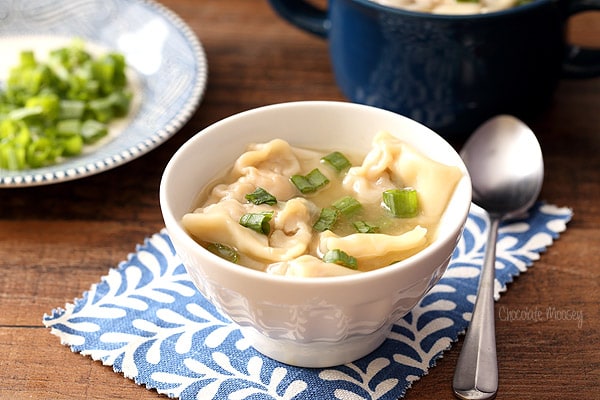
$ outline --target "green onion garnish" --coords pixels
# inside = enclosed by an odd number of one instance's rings
[[[257,187],[254,192],[245,195],[246,200],[256,205],[264,204],[273,205],[277,204],[277,199],[271,194],[261,187]]]
[[[356,221],[352,223],[358,233],[376,233],[380,231],[380,227],[372,225],[364,221]]]
[[[63,157],[81,154],[84,145],[92,143],[109,134],[106,124],[116,117],[124,116],[129,111],[132,94],[127,86],[125,57],[121,54],[111,53],[96,58],[85,50],[83,41],[75,40],[72,45],[51,51],[45,61],[37,60],[34,53],[28,50],[20,53],[19,63],[12,68],[0,90],[0,169],[19,170],[27,168],[36,168],[54,164]]]
[[[394,216],[402,218],[408,218],[416,216],[418,212],[418,199],[416,190],[412,188],[404,188],[402,189],[391,189],[383,192],[383,202],[386,207]]]
[[[349,168],[351,165],[350,161],[342,153],[335,151],[321,158],[321,161],[329,165],[337,171],[340,172],[347,168]]]
[[[251,213],[244,214],[240,219],[239,223],[243,226],[253,230],[259,233],[267,235],[270,233],[270,226],[269,222],[272,218],[274,212],[270,211],[269,212]]]
[[[339,210],[343,214],[347,216],[359,210],[362,206],[360,202],[351,196],[345,196],[332,204],[335,209]]]
[[[239,256],[236,250],[226,245],[218,243],[210,243],[206,246],[207,250],[208,250],[224,259],[234,263],[237,263]]]
[[[295,185],[300,192],[304,194],[311,193],[316,191],[324,186],[329,183],[329,179],[324,175],[320,171],[318,168],[315,168],[306,175],[305,176],[299,175],[294,175],[290,178],[291,182]]]
[[[357,260],[355,257],[349,255],[343,251],[339,249],[332,249],[327,252],[323,257],[323,261],[327,263],[334,263],[354,270],[358,269],[358,265]]]
[[[88,144],[93,143],[103,137],[107,135],[108,131],[107,125],[95,120],[90,119],[85,121],[81,125],[81,129],[80,134],[83,139],[84,143]]]
[[[56,132],[58,136],[66,137],[75,135],[79,135],[81,132],[81,128],[82,124],[80,120],[74,119],[68,119],[66,120],[61,120],[56,123]]]
[[[336,222],[339,215],[339,210],[332,208],[323,208],[320,213],[320,215],[318,219],[312,227],[317,231],[322,232],[326,230],[330,230]]]

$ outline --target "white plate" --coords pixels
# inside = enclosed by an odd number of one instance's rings
[[[14,0],[0,3],[0,53],[2,57],[0,64],[0,80],[5,78],[6,63],[17,59],[24,43],[43,56],[58,44],[67,43],[74,37],[81,38],[92,47],[115,50],[125,55],[132,78],[135,99],[128,119],[117,123],[108,138],[79,156],[67,159],[53,166],[17,171],[0,170],[0,188],[43,185],[83,178],[119,166],[144,154],[161,144],[179,130],[190,118],[198,106],[205,91],[207,78],[207,60],[201,44],[192,30],[172,11],[151,0]]]

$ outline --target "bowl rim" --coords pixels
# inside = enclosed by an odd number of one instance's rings
[[[220,120],[202,129],[185,142],[172,156],[164,169],[159,188],[159,201],[162,214],[169,236],[176,235],[178,240],[196,252],[200,252],[206,260],[231,273],[237,274],[246,279],[262,281],[270,281],[281,285],[306,286],[363,283],[379,280],[400,270],[419,267],[419,261],[430,257],[443,246],[448,243],[446,238],[437,238],[425,248],[412,256],[390,265],[373,270],[360,273],[341,276],[323,277],[289,277],[271,274],[230,262],[210,252],[195,241],[185,230],[172,211],[169,203],[167,190],[171,177],[175,173],[175,169],[182,156],[193,148],[208,135],[215,135],[223,126],[257,113],[272,112],[291,107],[327,107],[346,108],[351,110],[370,109],[375,112],[391,114],[395,117],[406,119],[428,133],[438,137],[455,155],[459,167],[464,173],[459,183],[463,188],[463,197],[468,199],[460,210],[461,214],[455,219],[463,222],[449,229],[448,237],[453,237],[457,231],[459,239],[467,219],[471,204],[471,187],[470,176],[458,152],[442,137],[424,125],[405,116],[383,109],[372,106],[342,101],[316,100],[303,100],[278,103],[261,106],[240,112]],[[457,195],[456,190],[452,196]]]

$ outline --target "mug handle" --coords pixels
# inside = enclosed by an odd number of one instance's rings
[[[567,46],[567,55],[562,68],[564,76],[568,78],[588,78],[600,76],[600,48],[587,48],[569,44]],[[600,11],[600,0],[576,0],[568,2],[567,9],[567,18],[579,13],[587,11]]]
[[[322,38],[328,38],[330,22],[326,10],[321,9],[310,3],[303,0],[268,0],[272,7],[280,16],[297,27]]]

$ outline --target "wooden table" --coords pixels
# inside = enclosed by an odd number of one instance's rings
[[[158,199],[158,188],[162,170],[174,151],[200,129],[229,115],[261,105],[294,100],[345,100],[335,85],[330,68],[326,43],[294,28],[277,18],[264,0],[164,0],[164,4],[181,16],[197,33],[207,52],[210,72],[207,90],[202,104],[189,123],[167,143],[136,160],[118,168],[81,180],[41,187],[0,189],[0,388],[0,399],[136,399],[167,398],[138,385],[89,358],[73,353],[41,324],[42,315],[78,297],[135,249],[135,245],[163,227]],[[496,310],[551,309],[583,313],[583,323],[558,319],[509,321],[497,319],[500,390],[497,399],[591,399],[600,396],[600,113],[600,79],[561,81],[552,106],[531,125],[539,136],[545,156],[546,178],[540,198],[556,205],[573,207],[574,215],[567,231],[529,271],[515,280],[497,304]],[[462,342],[457,343],[407,394],[406,399],[452,399],[451,386],[452,374]],[[600,21],[595,14],[576,19],[569,28],[572,39],[600,47]]]

